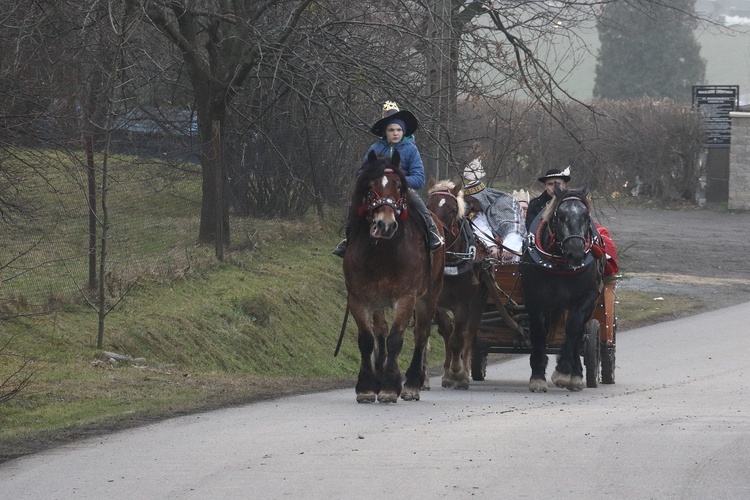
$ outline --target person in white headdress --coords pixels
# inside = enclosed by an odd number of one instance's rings
[[[522,216],[525,221],[530,199],[530,193],[523,189],[519,190],[513,190],[512,196],[518,201],[520,206],[522,210]]]
[[[526,230],[523,220],[522,210],[518,201],[511,195],[486,186],[483,181],[485,174],[480,160],[476,158],[466,166],[464,172],[464,195],[469,211],[468,216],[474,229],[475,236],[488,248],[489,257],[504,261],[517,261],[523,249],[523,242],[526,236]]]
[[[567,182],[571,179],[569,166],[565,170],[555,169],[550,169],[542,176],[537,179],[545,185],[545,191],[540,195],[529,202],[526,217],[526,227],[528,231],[533,221],[538,216],[553,197],[555,184],[559,185],[560,189],[565,189]]]

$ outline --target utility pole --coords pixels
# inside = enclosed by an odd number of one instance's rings
[[[456,110],[456,90],[454,70],[454,66],[457,62],[457,45],[452,28],[451,9],[452,0],[433,0],[430,5],[429,31],[430,45],[427,64],[427,93],[431,101],[434,114],[434,121],[433,125],[436,155],[435,160],[435,178],[449,177],[449,170],[451,155],[451,132]]]

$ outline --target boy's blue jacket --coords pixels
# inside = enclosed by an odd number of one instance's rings
[[[374,151],[379,156],[392,156],[394,149],[399,152],[401,160],[401,166],[410,188],[417,190],[424,186],[425,182],[424,168],[421,156],[411,136],[404,139],[392,147],[385,139],[375,142],[369,149],[365,156],[365,160],[370,151]]]

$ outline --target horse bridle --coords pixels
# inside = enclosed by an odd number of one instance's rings
[[[591,237],[592,232],[590,222],[587,226],[585,235],[581,235],[575,234],[564,237],[562,240],[557,240],[554,230],[557,228],[557,211],[564,202],[575,201],[580,203],[587,208],[586,203],[578,197],[573,196],[562,199],[555,209],[548,225],[549,231],[556,242],[561,252],[564,252],[565,243],[573,239],[578,239],[582,240],[584,247],[584,253],[588,253],[591,249],[593,245],[593,241]]]
[[[457,223],[457,217],[453,217],[452,223],[448,226],[441,220],[439,220],[441,226],[442,226],[444,233],[450,232],[452,235],[456,236],[459,234],[460,228]],[[443,196],[450,197],[458,203],[458,199],[451,191],[447,190],[438,190],[429,193],[429,197],[438,196]],[[446,252],[460,239],[456,237],[450,245],[446,248]]]
[[[376,210],[385,205],[390,207],[394,210],[397,221],[403,221],[408,214],[406,198],[402,196],[396,200],[391,197],[381,197],[378,193],[371,189],[364,198],[359,210],[359,215],[372,219]],[[393,173],[393,169],[386,169],[384,173]]]
[[[449,232],[456,237],[446,248],[446,257],[450,256],[459,261],[473,261],[476,257],[476,247],[470,243],[466,243],[467,247],[465,252],[461,251],[452,251],[453,247],[462,241],[461,235],[462,227],[457,221],[459,217],[455,216],[449,227],[441,220],[439,220],[445,234]],[[429,196],[447,196],[458,202],[457,198],[450,190],[438,190],[430,193]],[[460,223],[463,225],[466,218]]]

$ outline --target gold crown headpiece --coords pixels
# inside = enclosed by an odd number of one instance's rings
[[[523,189],[516,191],[515,189],[512,193],[512,196],[518,201],[525,201],[523,202],[529,203],[530,199],[530,193],[527,191]]]
[[[382,107],[382,115],[385,116],[389,111],[393,111],[398,112],[400,111],[399,107],[397,103],[393,101],[385,101]]]

